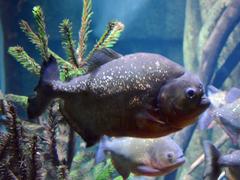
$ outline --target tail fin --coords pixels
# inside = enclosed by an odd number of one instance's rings
[[[52,88],[51,83],[54,80],[58,80],[59,78],[59,72],[56,59],[52,56],[50,56],[48,61],[43,63],[41,69],[40,78],[39,82],[37,86],[34,90],[36,91],[36,95],[33,97],[29,97],[28,100],[28,106],[27,110],[28,116],[30,119],[35,118],[43,113],[45,109],[46,109],[48,105],[55,96],[54,97],[54,92]]]
[[[219,159],[221,155],[217,148],[209,141],[207,141],[207,140],[203,142],[205,158],[205,168],[204,172],[203,179],[218,179],[221,173],[221,168],[218,162]]]
[[[100,141],[98,149],[96,155],[95,160],[95,164],[101,163],[101,162],[105,160],[103,159],[106,159],[105,153],[106,149],[106,142],[108,141],[108,137],[107,136],[103,136]]]

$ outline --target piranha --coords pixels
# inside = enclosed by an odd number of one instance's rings
[[[105,135],[100,142],[98,150],[96,154],[96,163],[102,162],[105,158],[105,154],[109,154],[111,158],[113,164],[116,169],[123,178],[127,179],[130,173],[130,172],[138,176],[160,176],[165,175],[171,172],[181,166],[185,162],[185,158],[182,150],[171,138],[167,136],[153,139],[149,138],[146,139],[142,138],[134,138],[130,137],[114,138],[110,141]]]
[[[213,180],[218,179],[222,171],[222,167],[225,171],[225,176],[230,180],[236,180],[240,179],[240,150],[234,150],[228,154],[222,155],[218,149],[210,142],[205,140],[204,145],[205,159],[205,163],[204,180]]]
[[[38,85],[35,90],[37,95],[29,99],[28,114],[29,118],[34,118],[42,114],[50,102],[55,98],[59,98],[63,100],[63,104],[61,110],[71,127],[85,140],[88,146],[94,145],[104,134],[110,136],[124,136],[148,138],[160,137],[179,130],[190,124],[195,122],[198,116],[209,106],[210,102],[204,93],[203,86],[198,77],[184,70],[183,67],[160,55],[148,53],[137,53],[123,56],[110,49],[102,49],[97,51],[89,61],[92,65],[89,72],[85,75],[74,78],[68,82],[61,82],[59,79],[59,72],[56,60],[51,56],[48,62],[44,62],[42,66],[40,79]]]
[[[238,142],[240,131],[240,124],[239,126],[240,120],[240,89],[234,87],[232,88],[228,91],[221,91],[211,86],[208,90],[208,94],[210,94],[209,98],[211,103],[211,105],[201,116],[199,120],[199,124],[201,129],[205,129],[210,126],[212,127],[214,126],[214,122],[217,122],[222,128],[229,136],[234,144],[237,144]]]
[[[198,124],[201,130],[203,130],[213,126],[214,123],[213,122],[214,118],[215,110],[220,108],[225,105],[233,102],[237,99],[240,98],[240,89],[233,87],[228,90],[225,91],[218,89],[211,85],[210,84],[207,88],[207,92],[209,100],[210,100],[211,104],[207,110],[201,115],[198,121]]]
[[[234,144],[237,144],[239,138],[240,132],[240,98],[238,98],[238,99],[231,103],[225,105],[220,108],[216,109],[214,115],[217,121],[229,136]]]
[[[218,89],[215,87],[211,85],[209,85],[207,89],[208,96],[212,106],[215,108],[218,108],[226,104],[231,103],[237,99],[240,98],[240,89],[233,87],[228,90],[223,91],[223,90]]]

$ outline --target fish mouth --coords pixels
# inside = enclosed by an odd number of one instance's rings
[[[184,155],[182,155],[177,158],[175,163],[169,166],[159,169],[159,170],[168,172],[168,173],[174,170],[180,166],[185,163],[185,159]]]
[[[179,165],[186,163],[185,162],[185,157],[183,153],[182,155],[177,158],[176,164]]]
[[[174,164],[164,167],[160,168],[155,168],[158,170],[160,171],[158,172],[163,172],[163,176],[164,174],[168,174],[173,171],[180,166],[185,163],[185,157],[183,153],[182,155],[177,158],[176,161],[175,163],[174,161]]]

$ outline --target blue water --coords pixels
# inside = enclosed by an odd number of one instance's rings
[[[112,20],[116,20],[120,21],[125,25],[125,29],[116,45],[112,48],[116,51],[124,55],[136,52],[149,52],[161,54],[183,66],[184,62],[184,29],[186,25],[186,7],[187,3],[195,2],[192,0],[112,0],[93,0],[93,13],[91,25],[92,32],[89,37],[88,46],[88,51],[90,50],[103,33],[108,22]],[[30,73],[11,57],[7,52],[8,47],[18,45],[23,46],[30,56],[34,58],[37,62],[41,63],[41,58],[38,52],[35,48],[28,40],[19,28],[18,24],[21,19],[27,20],[32,27],[34,23],[31,11],[34,5],[41,5],[46,18],[47,32],[49,36],[49,47],[62,57],[66,57],[63,49],[61,45],[61,39],[59,31],[59,24],[64,18],[68,18],[72,21],[73,27],[73,38],[78,42],[78,33],[81,22],[82,0],[63,0],[59,1],[55,0],[41,0],[37,1],[25,0],[10,0],[6,1],[2,0],[0,4],[0,91],[7,93],[11,93],[28,96],[33,94],[33,90],[38,81],[38,77]],[[225,66],[221,66],[231,53],[236,46],[232,47],[233,43],[238,44],[238,50],[240,50],[240,19],[235,29],[235,35],[231,38],[228,48],[220,57],[221,61],[212,68],[215,72],[220,66],[223,70],[219,74],[215,84],[220,86],[221,89],[229,89],[234,86],[240,87],[239,77],[240,77],[239,63],[240,59],[240,51],[234,55],[239,57],[236,61],[232,61]],[[202,18],[198,25],[203,26],[208,17],[211,15],[211,12],[205,13],[212,8],[208,8],[199,14]],[[191,163],[202,153],[202,149],[198,153],[188,152],[189,159],[191,159]],[[199,5],[204,5],[203,1],[212,5],[219,0],[199,0]],[[164,180],[181,179],[173,173]],[[221,77],[228,77],[225,84],[220,83]],[[18,107],[20,116],[25,116],[25,111]],[[200,140],[195,138],[193,141],[200,147]],[[197,180],[203,179],[196,174],[192,176]],[[234,68],[234,72],[229,75],[228,72]],[[200,9],[190,9],[195,13]],[[198,51],[198,45],[192,49]],[[188,161],[185,170],[190,166]],[[199,69],[200,64],[195,69]],[[201,172],[202,172],[203,166],[201,166]],[[198,74],[197,70],[194,73]],[[193,148],[195,150],[200,148]]]

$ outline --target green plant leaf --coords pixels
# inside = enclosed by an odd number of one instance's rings
[[[28,98],[27,96],[23,96],[12,94],[9,94],[5,95],[6,100],[9,101],[14,102],[25,108],[27,108],[28,104]]]
[[[72,37],[72,23],[68,20],[70,19],[64,19],[60,25],[59,28],[60,28],[60,32],[62,36],[62,45],[64,48],[67,56],[67,60],[73,64],[77,67],[78,66],[75,54],[75,48],[74,50],[75,43]]]
[[[41,68],[39,64],[25,52],[23,48],[19,46],[14,46],[16,47],[10,47],[8,50],[9,54],[10,54],[25,68],[32,73],[38,75],[40,74],[40,70]]]
[[[79,41],[77,53],[78,55],[78,59],[77,61],[79,66],[83,66],[82,65],[84,58],[85,53],[87,48],[87,44],[88,36],[91,31],[90,29],[91,17],[93,13],[92,10],[92,0],[83,0],[83,7],[82,16],[81,27],[79,33]]]
[[[113,46],[118,40],[120,36],[122,31],[124,30],[124,26],[121,22],[117,21],[113,21],[109,23],[104,33],[99,40],[95,45],[94,47],[88,55],[86,59],[87,60],[89,60],[97,49],[106,48],[108,48],[113,47]]]
[[[33,9],[33,14],[37,27],[38,31],[37,35],[38,35],[40,41],[39,48],[41,55],[44,61],[48,61],[48,56],[49,58],[48,51],[48,37],[46,32],[46,28],[44,15],[42,10],[40,6],[35,6]]]

